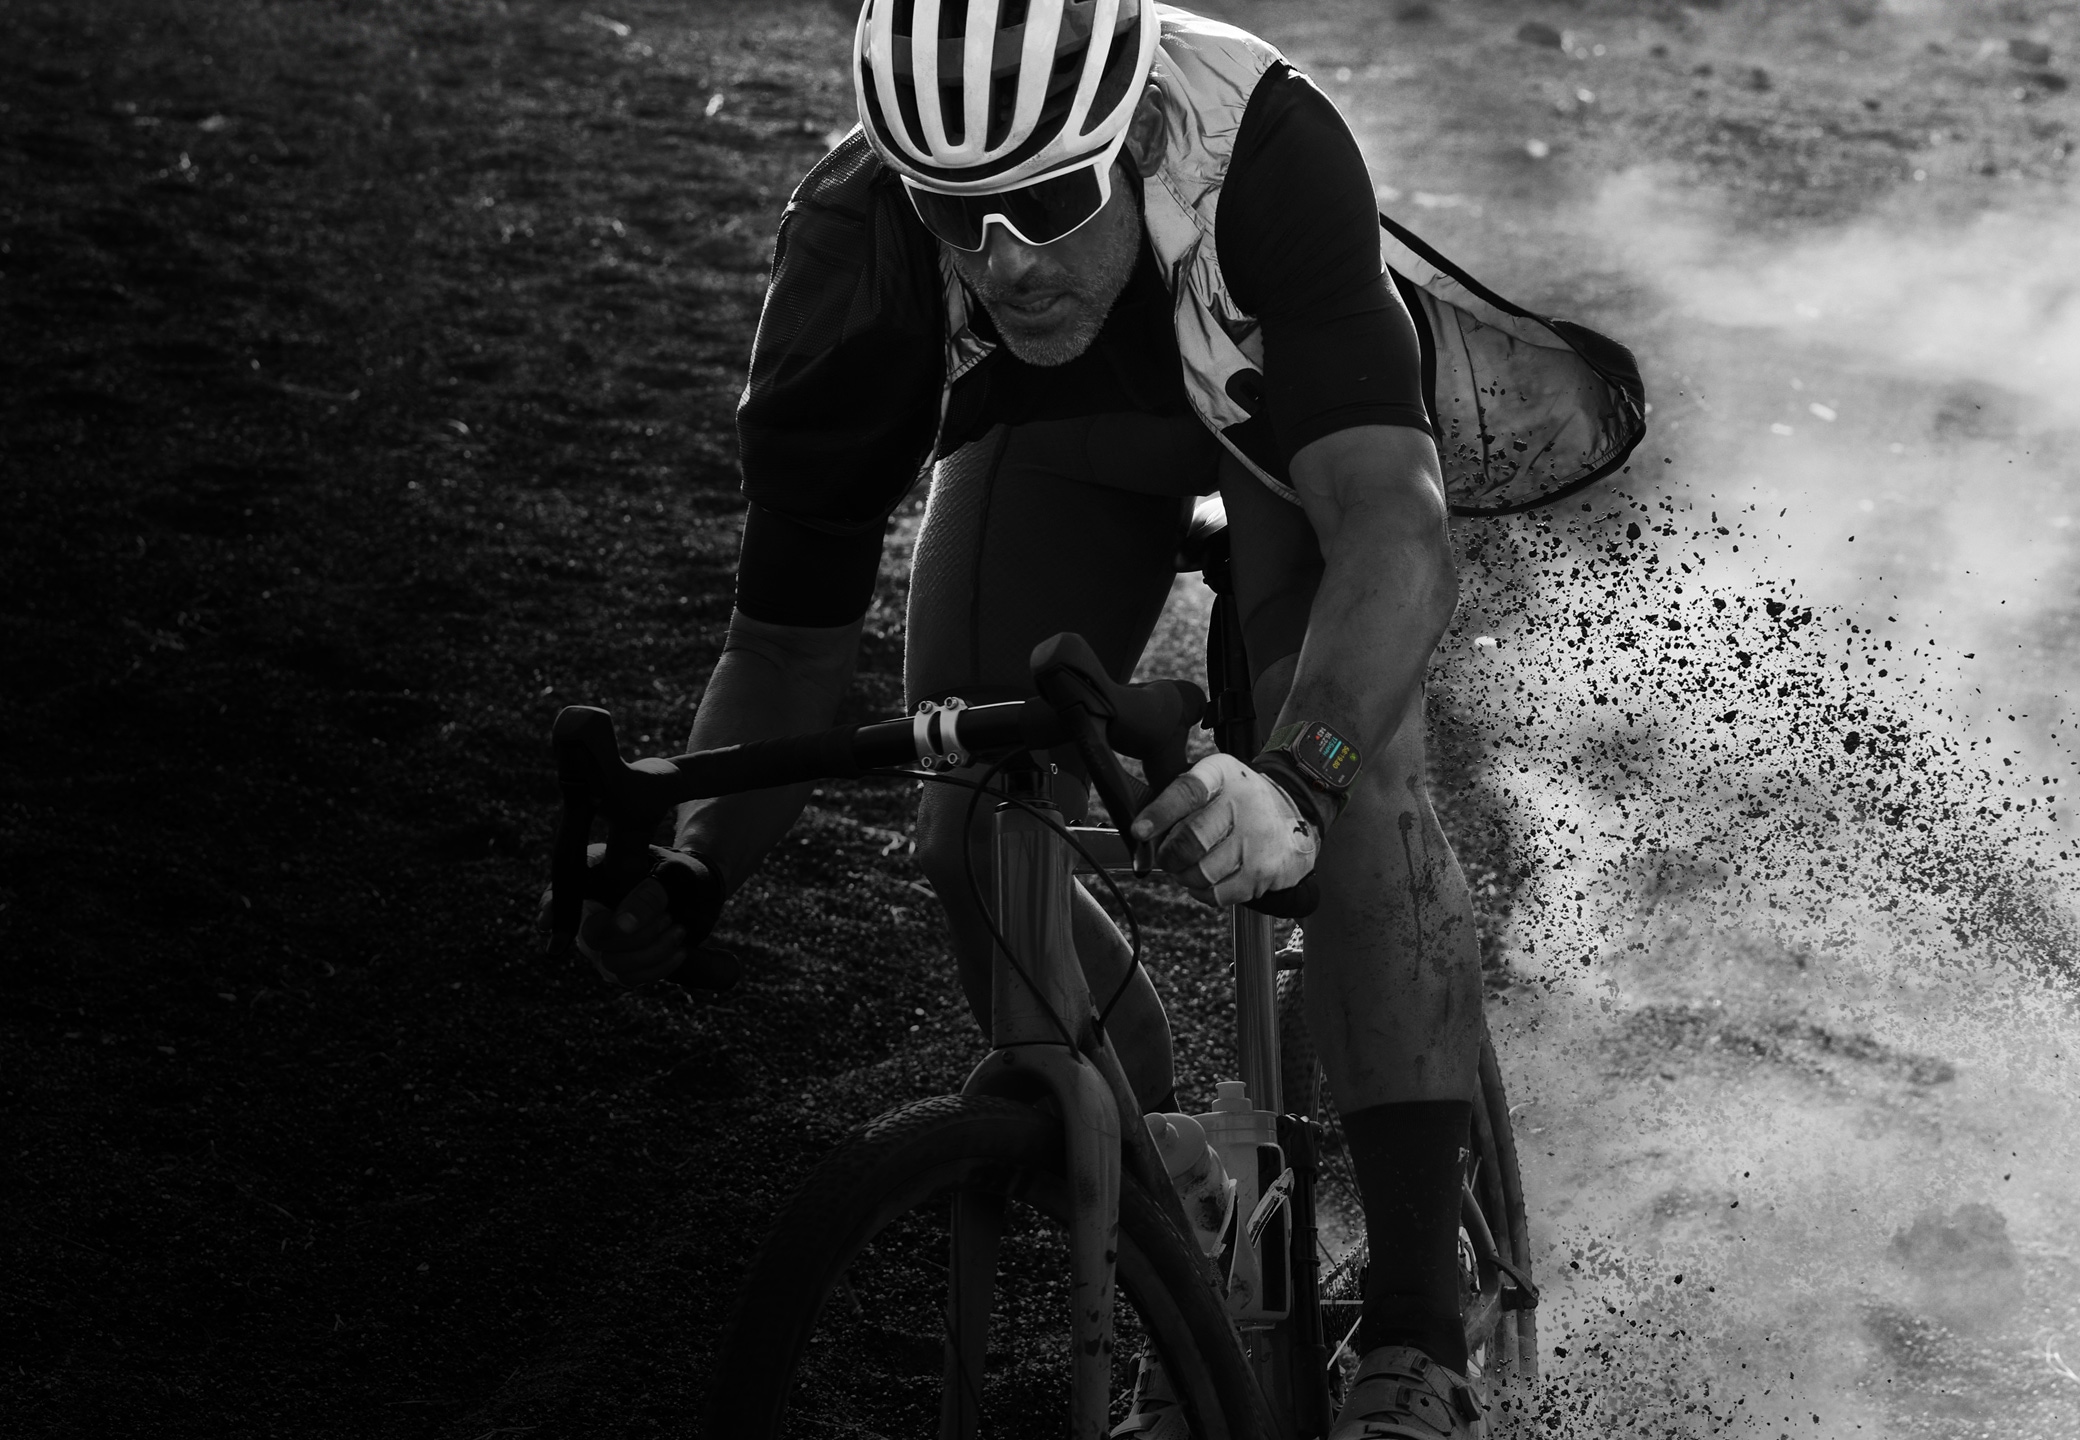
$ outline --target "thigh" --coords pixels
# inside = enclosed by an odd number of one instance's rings
[[[1062,630],[1083,634],[1116,679],[1129,678],[1169,593],[1189,495],[1213,489],[1217,449],[1196,419],[1116,415],[996,429],[938,465],[912,565],[904,682],[909,703],[956,693],[974,703],[1031,694],[1028,660],[1034,646]]]

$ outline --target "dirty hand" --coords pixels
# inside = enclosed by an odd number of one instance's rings
[[[604,874],[604,844],[590,845],[587,892],[576,942],[580,952],[593,961],[604,978],[627,986],[673,976],[690,987],[726,989],[737,980],[738,962],[730,952],[700,947],[718,918],[725,896],[722,874],[701,856],[660,846],[649,846],[650,869],[616,897],[628,879]],[[546,929],[551,894],[545,889],[538,923]]]
[[[1321,835],[1281,787],[1245,763],[1224,753],[1205,758],[1171,784],[1135,818],[1130,831],[1135,841],[1159,837],[1156,861],[1183,880],[1195,897],[1211,905],[1235,905],[1296,884],[1315,867]]]

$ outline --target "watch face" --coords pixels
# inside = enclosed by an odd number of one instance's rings
[[[1353,781],[1359,768],[1359,758],[1355,749],[1324,724],[1313,723],[1304,727],[1291,743],[1289,753],[1300,766],[1326,786],[1338,790],[1346,789]]]

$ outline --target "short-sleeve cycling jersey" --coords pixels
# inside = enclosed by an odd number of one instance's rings
[[[932,455],[944,455],[997,426],[1117,412],[1189,414],[1169,295],[1145,239],[1138,265],[1088,351],[1062,366],[1029,366],[1001,345],[944,391],[944,299],[936,242],[920,224],[897,182],[855,134],[817,166],[784,219],[737,426],[748,511],[736,603],[749,616],[775,623],[830,626],[858,619],[870,601],[886,518]],[[1215,241],[1223,281],[1237,304],[1262,327],[1265,413],[1280,468],[1307,443],[1350,426],[1381,423],[1427,429],[1417,335],[1399,293],[1383,273],[1372,184],[1353,137],[1330,101],[1303,76],[1277,63],[1259,81],[1244,112],[1217,210]],[[972,306],[976,331],[994,339],[986,311]]]

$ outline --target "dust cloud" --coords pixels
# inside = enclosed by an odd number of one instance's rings
[[[2072,712],[2080,395],[2080,215],[2054,199],[1963,217],[1940,214],[1913,188],[1853,224],[1802,235],[1745,233],[1704,200],[1639,173],[1611,178],[1570,220],[1634,286],[1638,344],[1655,406],[1649,436],[1627,473],[1544,516],[1464,526],[1462,623],[1436,669],[1438,693],[1481,737],[1483,794],[1506,815],[1517,887],[1504,947],[1517,982],[1490,1011],[1514,1099],[1539,1273],[1546,1380],[1524,1434],[2070,1437],[2080,1433],[2080,1014],[2073,915]]]

